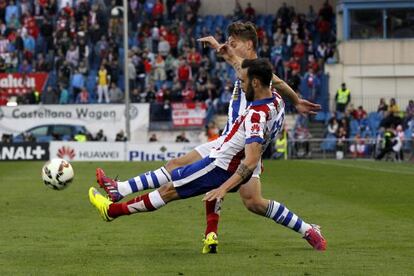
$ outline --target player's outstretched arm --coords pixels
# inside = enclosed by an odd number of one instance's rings
[[[277,89],[281,96],[288,98],[294,105],[297,110],[300,114],[308,114],[315,115],[317,111],[321,110],[321,105],[313,103],[304,99],[300,99],[293,89],[285,82],[273,74],[272,82],[273,86]],[[219,54],[235,69],[236,73],[240,76],[242,71],[241,65],[244,59],[236,55],[229,45],[225,44],[220,44],[216,49]]]
[[[225,194],[233,188],[241,183],[246,181],[250,178],[260,159],[262,150],[262,144],[255,142],[245,145],[245,159],[242,161],[237,170],[231,177],[218,188],[214,189],[209,192],[204,196],[203,201],[211,201],[216,199],[220,199],[224,198]]]
[[[273,87],[277,90],[280,95],[289,99],[294,105],[298,112],[298,113],[303,114],[308,114],[315,115],[317,111],[321,110],[321,106],[318,104],[313,103],[304,99],[299,98],[295,91],[285,82],[274,74],[273,73],[272,83]]]

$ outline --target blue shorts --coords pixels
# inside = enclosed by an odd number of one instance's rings
[[[203,194],[220,186],[232,176],[232,173],[218,167],[214,163],[214,159],[207,157],[189,165],[177,168],[172,171],[171,174],[173,184],[180,198],[188,198]]]

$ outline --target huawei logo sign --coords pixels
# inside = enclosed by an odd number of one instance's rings
[[[258,133],[260,130],[260,125],[256,123],[254,124],[252,124],[251,128],[251,132],[256,133]]]
[[[59,158],[72,160],[75,156],[76,155],[74,149],[71,148],[66,146],[62,146],[58,151],[57,155]]]

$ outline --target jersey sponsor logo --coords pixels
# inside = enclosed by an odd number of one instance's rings
[[[252,137],[254,135],[258,135],[261,129],[260,124],[256,123],[253,123],[251,127],[251,133]]]

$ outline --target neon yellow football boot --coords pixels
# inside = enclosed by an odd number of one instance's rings
[[[114,220],[108,214],[109,207],[113,202],[111,201],[107,198],[102,195],[96,188],[92,187],[89,190],[89,199],[91,203],[98,211],[103,220],[108,222]]]
[[[202,252],[203,254],[207,254],[209,253],[213,254],[217,253],[218,241],[217,233],[211,232],[207,234],[203,240],[203,244]]]

